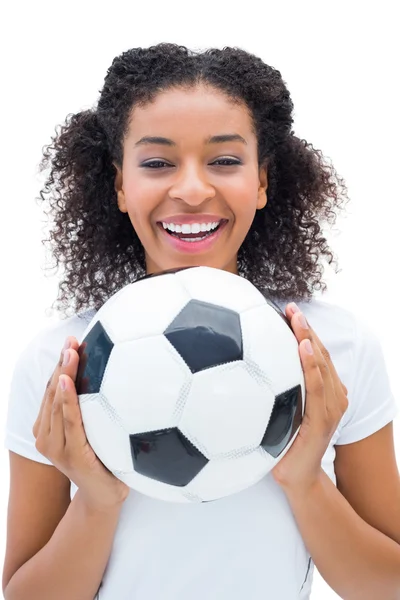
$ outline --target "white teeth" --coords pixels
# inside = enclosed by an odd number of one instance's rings
[[[203,237],[189,238],[185,238],[185,242],[197,242],[201,241],[207,237],[208,236],[201,236]]]
[[[205,223],[181,224],[183,225],[178,224],[170,223],[163,222],[162,224],[164,229],[166,229],[174,233],[191,234],[189,233],[197,234],[201,232],[208,232],[213,230],[217,228],[221,221],[217,221],[215,222]],[[191,237],[187,240],[192,239]]]

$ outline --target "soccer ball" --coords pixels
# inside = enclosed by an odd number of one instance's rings
[[[266,298],[245,278],[211,267],[191,267],[148,276],[124,287],[107,301],[96,314],[85,332],[79,349],[80,361],[76,383],[84,427],[89,442],[97,456],[110,471],[134,490],[157,499],[178,502],[204,502],[218,499],[243,490],[261,480],[287,452],[298,433],[305,407],[305,387],[297,341],[287,318],[272,300]]]

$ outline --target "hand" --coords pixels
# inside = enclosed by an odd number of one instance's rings
[[[302,326],[301,317],[305,318],[294,303],[289,303],[285,311],[299,344],[299,349],[305,381],[306,397],[305,413],[297,437],[285,455],[272,471],[273,476],[285,491],[294,490],[298,492],[309,489],[319,478],[321,471],[321,460],[340,421],[348,406],[347,389],[340,380],[328,352],[321,342],[317,335],[306,321],[307,329]],[[307,353],[307,340],[311,343],[313,354]]]
[[[89,444],[84,428],[75,383],[79,361],[78,349],[79,345],[75,337],[69,337],[61,353],[60,360],[47,385],[38,416],[33,428],[33,433],[36,440],[35,447],[42,454],[60,471],[76,484],[88,506],[95,508],[106,509],[125,500],[130,489],[109,471],[98,458]]]

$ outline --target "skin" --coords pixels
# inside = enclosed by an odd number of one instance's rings
[[[258,168],[256,139],[248,112],[243,106],[233,105],[219,91],[201,87],[189,92],[177,89],[161,93],[152,104],[134,111],[125,143],[122,169],[118,168],[115,183],[120,211],[127,213],[144,247],[148,272],[196,264],[211,266],[237,273],[237,252],[251,225],[256,210],[266,206],[267,171]],[[338,481],[338,489],[321,469],[321,460],[340,421],[348,407],[348,390],[341,381],[328,352],[315,332],[294,303],[290,303],[285,310],[297,339],[305,378],[307,401],[302,425],[293,446],[273,470],[272,475],[285,492],[303,537],[317,567],[332,587],[346,598],[398,597],[400,590],[400,515],[398,505],[392,498],[400,498],[400,485],[393,444],[393,428],[391,423],[366,439],[338,448],[335,464]],[[228,219],[228,225],[219,238],[204,254],[192,256],[171,248],[156,223],[174,214],[194,214],[210,212]],[[242,135],[247,143],[232,142],[210,146],[205,140],[212,135],[233,132]],[[148,135],[168,137],[174,141],[174,147],[149,145],[135,146],[138,140]],[[150,158],[164,159],[170,166],[164,171],[148,172],[139,165]],[[232,167],[211,166],[215,159],[226,155],[239,157],[244,165]],[[371,452],[381,459],[371,473]],[[379,479],[379,487],[371,484]]]
[[[220,92],[203,86],[191,91],[172,90],[159,94],[151,105],[133,110],[129,130],[124,142],[124,160],[114,179],[119,209],[128,215],[145,249],[147,272],[154,272],[175,267],[201,264],[237,273],[237,254],[257,211],[266,205],[268,181],[266,168],[258,166],[257,144],[250,117],[244,106],[234,105]],[[400,483],[393,442],[393,427],[391,423],[359,442],[336,447],[335,471],[338,479],[338,489],[321,470],[321,459],[338,424],[348,405],[347,390],[339,378],[328,352],[310,323],[302,324],[302,313],[291,303],[284,309],[297,339],[306,383],[307,400],[304,420],[294,444],[272,473],[286,495],[305,543],[321,575],[341,597],[351,600],[400,597]],[[33,431],[37,448],[55,467],[39,464],[10,452],[10,498],[7,529],[7,547],[3,575],[3,589],[6,600],[28,597],[34,600],[68,600],[73,597],[93,598],[100,584],[110,553],[120,511],[129,489],[102,467],[86,439],[74,383],[79,361],[77,339],[69,337],[46,391]],[[157,222],[177,214],[194,216],[206,213],[227,219],[227,225],[213,244],[200,254],[179,253],[166,239]],[[172,139],[175,145],[135,145],[143,136],[160,136]],[[241,135],[246,143],[235,141],[207,145],[207,138],[228,133]],[[152,170],[140,166],[151,159],[165,162],[170,166]],[[216,159],[239,158],[242,164],[238,166],[214,165]],[[80,488],[71,503],[69,496],[70,479]],[[311,343],[313,354],[306,352],[307,341]]]
[[[257,166],[257,140],[248,111],[244,107],[233,104],[220,92],[203,86],[193,90],[173,89],[160,94],[151,105],[134,108],[128,133],[125,139],[122,169],[115,164],[117,171],[115,183],[119,209],[128,215],[145,249],[147,272],[153,272],[183,266],[204,265],[237,273],[237,254],[258,209],[263,208],[267,202],[266,192],[268,185],[266,168]],[[179,252],[168,243],[157,222],[178,214],[194,215],[213,214],[228,220],[223,232],[211,249],[196,255]],[[174,146],[156,144],[134,145],[145,136],[159,136],[173,140]],[[235,141],[219,143],[207,143],[207,138],[223,134],[239,134],[246,142]],[[144,168],[140,165],[154,159],[168,163],[160,168]],[[240,165],[212,164],[224,157],[242,161]]]

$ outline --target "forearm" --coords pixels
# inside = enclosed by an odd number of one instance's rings
[[[353,509],[326,474],[321,470],[320,480],[306,494],[295,490],[284,490],[290,504],[302,537],[318,570],[329,585],[345,600],[375,600],[379,597],[383,600],[400,600],[400,545],[365,522]]]
[[[93,600],[97,592],[109,557],[122,503],[110,509],[99,511],[87,508],[78,490],[65,514],[48,543],[35,555],[16,571],[7,586],[4,594],[5,600]]]

